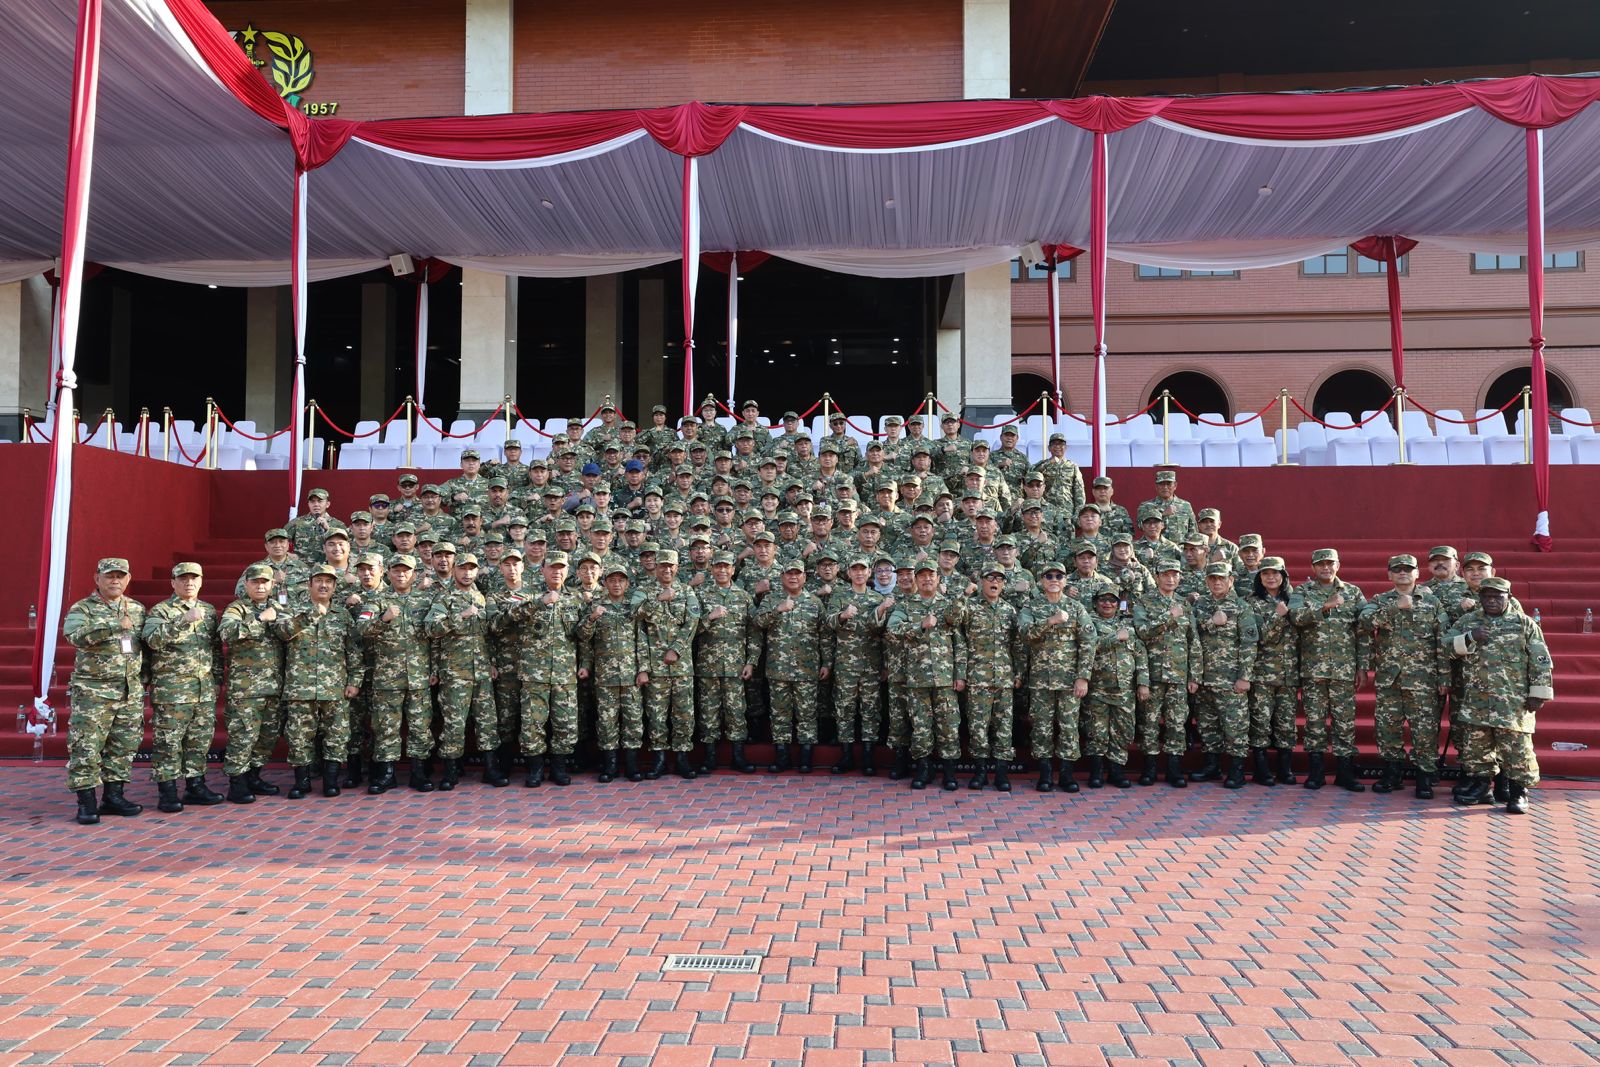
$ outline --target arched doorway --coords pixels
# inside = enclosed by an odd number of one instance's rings
[[[1517,417],[1521,409],[1519,397],[1522,389],[1530,385],[1532,380],[1531,367],[1523,366],[1512,369],[1498,376],[1489,386],[1482,407],[1492,409],[1498,408],[1515,399],[1504,415],[1509,430],[1515,430]],[[1546,383],[1553,431],[1559,432],[1554,415],[1572,405],[1571,393],[1565,382],[1546,368]]]
[[[1147,401],[1156,401],[1164,390],[1170,391],[1173,399],[1195,414],[1220,413],[1226,418],[1231,414],[1227,393],[1215,379],[1204,373],[1192,371],[1182,371],[1167,376],[1155,384]],[[1161,408],[1158,403],[1150,412],[1152,419],[1159,424],[1162,420]],[[1180,410],[1175,402],[1172,409]]]
[[[1041,394],[1052,391],[1050,383],[1044,376],[1031,373],[1020,373],[1012,376],[1013,400],[1013,412],[1021,412],[1036,403]],[[1064,390],[1063,400],[1070,409],[1070,395]]]
[[[1362,412],[1381,409],[1393,396],[1393,387],[1379,375],[1367,370],[1351,369],[1338,372],[1328,377],[1317,389],[1313,397],[1312,410],[1317,419],[1325,418],[1328,412],[1346,412],[1359,421]]]

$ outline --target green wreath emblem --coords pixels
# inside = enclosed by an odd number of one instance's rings
[[[297,95],[309,87],[313,78],[313,56],[301,38],[275,31],[263,31],[261,35],[267,42],[272,55],[270,63],[271,78],[281,97],[296,101]]]

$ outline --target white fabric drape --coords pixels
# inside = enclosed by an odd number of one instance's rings
[[[738,336],[738,255],[736,251],[731,253],[728,274],[727,313],[727,358],[728,364],[726,390],[726,405],[730,410],[734,409],[736,369],[738,352],[737,344]]]
[[[292,270],[280,259],[271,261],[201,261],[162,263],[140,262],[109,262],[104,265],[112,268],[183,283],[213,285],[224,287],[272,287],[292,284]],[[388,268],[387,257],[307,261],[306,272],[309,282],[325,281]]]
[[[295,181],[291,257],[292,291],[291,295],[295,356],[295,367],[291,395],[291,414],[295,429],[289,455],[290,495],[288,514],[290,522],[297,516],[302,484],[302,473],[307,457],[314,457],[313,440],[316,426],[305,415],[305,350],[307,307],[307,243],[308,173],[297,171]]]
[[[0,262],[0,284],[5,284],[26,279],[50,270],[55,265],[53,260],[37,260],[35,261],[24,261]]]
[[[581,254],[558,254],[496,257],[444,255],[436,257],[465,268],[520,277],[571,277],[610,274],[651,267],[677,259],[679,254],[673,253],[597,255]]]
[[[418,408],[426,411],[425,400],[429,318],[429,291],[431,287],[425,275],[418,284],[415,332],[415,390],[414,399]]]
[[[1010,261],[1020,255],[1021,245],[1005,245],[974,248],[930,249],[926,248],[775,251],[773,255],[792,262],[840,273],[872,277],[893,278],[931,277],[957,274]]]

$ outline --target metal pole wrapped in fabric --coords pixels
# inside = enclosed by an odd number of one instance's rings
[[[726,401],[727,407],[732,408],[734,403],[737,354],[738,318],[738,251],[731,253],[728,273],[727,326],[727,359],[728,363]],[[685,415],[693,413],[686,408]]]
[[[1527,272],[1529,295],[1532,411],[1524,423],[1530,433],[1537,514],[1532,544],[1541,551],[1550,551],[1553,547],[1549,524],[1550,480],[1549,465],[1550,448],[1549,404],[1544,353],[1544,218],[1543,131],[1529,128],[1525,133],[1527,180]]]
[[[1094,138],[1091,178],[1091,220],[1090,269],[1092,312],[1095,341],[1091,431],[1093,476],[1098,477],[1105,473],[1105,430],[1107,403],[1105,392],[1106,322],[1106,260],[1108,199],[1106,133],[1096,131]]]
[[[694,327],[695,301],[700,263],[700,211],[698,189],[698,162],[696,156],[685,156],[683,166],[683,217],[682,240],[683,276],[684,363],[682,397],[682,413],[686,415],[693,413],[694,385]]]
[[[314,450],[309,437],[315,434],[314,420],[301,423],[304,392],[307,283],[306,254],[306,217],[308,186],[308,171],[296,166],[292,227],[291,267],[292,308],[295,351],[295,367],[291,395],[294,429],[290,439],[288,471],[290,484],[289,519],[296,518],[302,483],[300,453],[303,446],[308,461]]]

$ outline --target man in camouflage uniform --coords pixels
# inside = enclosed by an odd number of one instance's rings
[[[713,773],[716,765],[716,745],[719,739],[731,742],[731,766],[746,774],[756,770],[744,754],[748,733],[745,687],[760,663],[764,646],[763,633],[755,621],[755,599],[745,590],[733,584],[735,561],[730,553],[720,553],[712,558],[710,569],[712,581],[702,585],[697,593],[704,611],[694,644],[698,733],[705,752],[699,773]]]
[[[1079,792],[1073,776],[1073,766],[1079,755],[1079,702],[1087,695],[1097,650],[1097,633],[1090,615],[1077,600],[1065,594],[1066,567],[1058,561],[1047,561],[1042,567],[1040,590],[1022,610],[1017,623],[1030,648],[1029,682],[1032,729],[1032,750],[1041,767],[1036,790],[1049,793],[1054,787],[1054,759],[1061,758],[1060,785],[1067,793]]]
[[[1375,729],[1380,758],[1384,760],[1383,774],[1373,788],[1374,793],[1389,793],[1402,787],[1406,762],[1405,729],[1409,722],[1412,740],[1412,758],[1416,768],[1416,798],[1431,799],[1437,758],[1440,701],[1449,690],[1450,659],[1442,640],[1447,627],[1443,606],[1417,584],[1418,570],[1415,557],[1405,553],[1389,559],[1389,574],[1395,588],[1376,595],[1364,606],[1357,622],[1367,635],[1376,696]]]
[[[1165,536],[1166,521],[1163,507],[1149,504],[1140,506],[1139,513],[1140,530],[1134,545],[1135,558],[1154,573],[1157,563],[1169,557],[1177,557],[1181,555],[1180,545]]]
[[[911,787],[923,790],[931,779],[929,757],[936,747],[942,764],[944,790],[956,789],[955,764],[960,755],[960,711],[957,693],[965,689],[966,659],[961,630],[967,615],[967,603],[962,597],[937,592],[938,570],[935,561],[924,559],[914,563],[915,594],[897,600],[886,627],[900,641],[905,674],[912,758],[917,762]]]
[[[1464,698],[1460,717],[1466,735],[1462,742],[1463,772],[1471,782],[1456,799],[1466,805],[1484,802],[1490,793],[1490,777],[1498,765],[1508,777],[1507,813],[1524,814],[1528,811],[1528,790],[1537,784],[1540,774],[1532,742],[1537,711],[1553,696],[1553,664],[1539,624],[1530,615],[1510,611],[1511,584],[1503,578],[1488,578],[1479,583],[1480,608],[1463,616],[1444,638],[1451,655],[1464,661]]]
[[[1188,696],[1199,654],[1195,632],[1189,622],[1190,609],[1177,591],[1181,566],[1174,557],[1157,562],[1156,589],[1134,605],[1134,630],[1147,649],[1149,695],[1139,699],[1138,743],[1146,756],[1145,768],[1139,780],[1142,786],[1155,784],[1158,758],[1165,756],[1167,784],[1175,788],[1184,788],[1188,782],[1181,766],[1187,743]]]
[[[492,590],[486,589],[480,575],[479,588],[486,593],[490,618],[488,641],[493,682],[492,688],[497,720],[497,732],[501,742],[497,760],[501,769],[509,777],[518,756],[522,716],[522,690],[517,668],[520,644],[517,634],[497,625],[500,614],[530,595],[525,581],[526,567],[524,548],[519,545],[509,545],[500,553],[496,567],[497,579]]]
[[[696,776],[688,758],[694,743],[695,728],[693,642],[702,613],[699,599],[693,591],[676,582],[679,558],[675,550],[661,550],[655,555],[655,588],[643,591],[635,616],[640,630],[641,673],[650,746],[656,753],[653,767],[644,777],[657,778],[665,770],[665,754],[669,749],[675,753],[675,769],[681,778],[692,781]]]
[[[206,757],[215,729],[217,682],[222,666],[222,647],[217,635],[217,612],[212,605],[198,599],[203,579],[199,563],[183,562],[172,567],[173,596],[148,610],[141,633],[149,652],[154,740],[153,776],[159,792],[158,810],[168,813],[182,812],[185,802],[202,805],[221,804],[226,799],[208,788],[205,781]],[[177,789],[179,778],[188,784],[181,800]]]
[[[1169,469],[1157,471],[1155,475],[1156,496],[1140,505],[1140,515],[1145,514],[1146,507],[1156,509],[1164,519],[1164,536],[1175,543],[1183,543],[1197,531],[1195,514],[1191,504],[1176,495],[1177,472]]]
[[[627,779],[633,783],[641,780],[637,753],[644,743],[643,715],[640,703],[639,662],[637,650],[637,597],[631,595],[629,570],[619,562],[613,562],[602,577],[606,596],[591,603],[577,630],[579,654],[578,676],[593,683],[597,697],[596,738],[602,762],[598,780],[604,784],[615,780],[618,772],[618,749],[622,751]]]
[[[1075,516],[1087,498],[1081,472],[1078,466],[1066,456],[1067,444],[1065,434],[1055,433],[1050,435],[1047,446],[1049,454],[1032,468],[1043,475],[1045,480],[1045,501],[1063,515]]]
[[[1121,534],[1127,534],[1131,538],[1137,534],[1127,509],[1113,501],[1114,483],[1110,477],[1101,476],[1094,479],[1090,488],[1091,500],[1099,506],[1102,519],[1101,534],[1112,537]]]
[[[454,561],[451,586],[437,594],[424,620],[425,631],[435,643],[435,663],[439,680],[439,708],[440,728],[436,747],[443,764],[438,790],[451,792],[459,783],[461,764],[465,751],[465,736],[469,717],[484,760],[484,780],[495,787],[510,784],[495,759],[499,742],[497,717],[492,694],[492,674],[487,642],[488,622],[487,600],[474,584],[479,568],[475,553],[459,552]]]
[[[368,701],[372,738],[372,766],[368,794],[379,795],[395,787],[395,767],[402,753],[402,734],[409,726],[405,748],[411,764],[410,787],[423,792],[432,791],[431,672],[431,652],[425,623],[432,604],[430,597],[415,589],[418,560],[409,554],[397,554],[388,561],[388,586],[367,594],[355,616],[355,629],[370,659]]]
[[[983,789],[992,770],[996,790],[1010,792],[1008,769],[1014,757],[1014,691],[1021,687],[1026,650],[1017,626],[1018,610],[1003,597],[1008,571],[1000,564],[992,561],[981,568],[980,595],[968,605],[963,626],[963,642],[967,651],[967,737],[974,770],[968,789]]]
[[[1129,750],[1136,737],[1135,700],[1150,698],[1148,661],[1145,646],[1134,635],[1131,619],[1119,614],[1120,592],[1106,588],[1096,594],[1093,603],[1096,644],[1096,660],[1082,712],[1084,747],[1090,762],[1089,787],[1100,788],[1108,781],[1118,789],[1132,786],[1125,772]]]
[[[69,687],[70,717],[68,723],[68,787],[78,796],[77,823],[88,825],[98,823],[101,813],[136,817],[143,807],[124,799],[124,788],[131,776],[131,764],[143,735],[144,663],[140,635],[146,615],[144,606],[124,595],[130,571],[126,559],[104,558],[96,564],[96,593],[71,605],[63,622],[63,635],[76,651]],[[103,799],[97,808],[94,789],[103,785]]]
[[[797,768],[802,774],[812,771],[812,755],[818,732],[819,683],[830,676],[833,647],[823,602],[817,595],[806,590],[806,570],[803,562],[796,558],[783,566],[780,592],[769,594],[756,612],[756,622],[765,635],[767,650],[766,671],[770,689],[772,738],[776,757],[768,769],[775,773],[790,767],[789,744],[796,741],[800,747]]]
[[[445,482],[441,487],[441,495],[447,503],[456,508],[459,516],[459,506],[470,503],[482,506],[488,502],[488,480],[480,474],[481,458],[476,448],[467,448],[460,454],[461,474]]]
[[[933,468],[948,484],[969,465],[972,442],[962,437],[960,417],[953,412],[945,412],[940,421],[942,437],[931,446],[934,460]]]
[[[551,782],[562,787],[570,784],[567,762],[576,750],[578,739],[578,682],[589,678],[579,670],[579,625],[586,606],[581,594],[565,588],[570,557],[555,551],[547,556],[541,571],[543,589],[514,603],[496,620],[502,628],[514,626],[519,642],[517,673],[521,684],[521,749],[528,762],[524,786],[537,787],[542,779],[547,747],[549,752]]]
[[[319,564],[309,568],[307,597],[295,599],[271,624],[275,636],[285,644],[285,677],[282,697],[285,707],[285,733],[295,780],[288,798],[297,800],[310,794],[311,771],[320,740],[324,757],[346,752],[350,726],[346,702],[357,695],[364,664],[350,614],[333,601],[339,573],[329,564]],[[325,758],[323,766],[323,796],[340,796],[340,763]]]
[[[295,555],[308,566],[322,560],[322,547],[326,534],[336,524],[328,512],[330,501],[328,491],[321,488],[314,488],[309,491],[307,499],[307,510],[290,521],[285,528],[290,537]]]
[[[287,603],[288,592],[292,589],[304,589],[306,562],[290,554],[291,542],[289,532],[283,528],[275,528],[267,531],[264,537],[267,556],[250,566],[265,565],[272,571],[273,591],[281,605]],[[242,572],[234,591],[235,597],[246,597],[246,576]]]
[[[1244,767],[1249,744],[1249,693],[1259,637],[1254,611],[1234,593],[1231,563],[1219,561],[1207,565],[1205,578],[1208,594],[1197,603],[1190,618],[1200,659],[1189,688],[1196,696],[1196,716],[1205,752],[1204,779],[1217,776],[1219,753],[1229,757],[1224,788],[1237,789],[1244,786]]]
[[[1313,578],[1297,587],[1291,595],[1290,617],[1300,634],[1299,654],[1302,697],[1305,716],[1305,744],[1309,765],[1304,787],[1318,790],[1325,784],[1324,753],[1330,745],[1338,762],[1336,784],[1354,793],[1366,790],[1355,776],[1355,695],[1366,658],[1366,643],[1356,624],[1366,600],[1360,588],[1338,579],[1339,557],[1336,549],[1324,548],[1313,552]]]
[[[855,741],[862,743],[861,764],[863,775],[875,774],[875,748],[882,731],[883,715],[880,693],[883,675],[883,635],[894,598],[875,591],[869,584],[872,567],[871,560],[862,557],[851,560],[847,568],[848,586],[836,588],[827,601],[827,622],[834,635],[834,705],[841,756],[832,773],[845,773],[855,767]]]
[[[226,649],[226,695],[225,718],[227,743],[223,768],[229,779],[228,801],[251,804],[256,795],[278,795],[279,787],[263,780],[260,775],[281,733],[282,646],[270,629],[280,610],[274,594],[274,568],[268,564],[252,564],[244,573],[245,595],[230,603],[221,613],[217,632]]]

